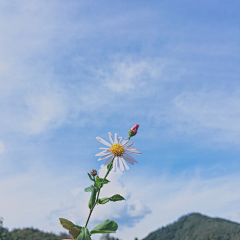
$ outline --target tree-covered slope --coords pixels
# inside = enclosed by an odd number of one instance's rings
[[[151,233],[145,238],[142,240],[240,240],[240,224],[226,220],[218,218],[212,218],[202,215],[198,213],[193,213],[182,217],[177,221],[169,225]]]
[[[0,240],[55,240],[70,239],[70,236],[66,234],[54,235],[56,234],[43,232],[37,229],[32,228],[16,229],[12,230],[14,231],[7,231],[9,230],[0,226]]]
[[[145,238],[142,240],[240,240],[240,224],[226,220],[218,218],[212,218],[202,215],[198,213],[191,213],[193,214],[186,215],[182,217],[177,221],[171,224],[161,228],[151,233]],[[37,229],[31,228],[20,229],[16,229],[12,231],[9,231],[0,224],[0,240],[58,240],[70,238],[71,237],[65,234],[57,235],[50,233],[43,232]],[[101,237],[101,240],[117,240],[113,237],[109,237],[111,235],[107,234]]]

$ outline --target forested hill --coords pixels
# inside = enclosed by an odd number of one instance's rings
[[[240,224],[238,223],[218,218],[211,218],[198,213],[192,213],[182,217],[177,221],[173,223],[159,229],[151,233],[145,238],[142,240],[240,240]],[[4,228],[0,225],[0,240],[58,240],[70,238],[71,237],[65,234],[56,235],[52,233],[47,233],[31,228],[20,229],[16,229],[12,231],[8,231],[8,229]],[[118,240],[108,234],[107,234],[101,237],[101,240]]]
[[[151,233],[145,238],[142,240],[240,240],[240,224],[238,223],[218,218],[213,218],[202,215],[198,213],[191,213],[193,214],[186,215],[182,217],[177,221],[172,224],[168,225],[157,230]]]
[[[37,229],[32,228],[16,229],[12,231],[7,231],[9,230],[0,226],[0,240],[60,240],[69,238],[70,240],[70,236],[66,234],[63,233],[59,235],[55,235],[57,234],[43,232]]]

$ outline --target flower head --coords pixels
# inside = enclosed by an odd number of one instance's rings
[[[129,140],[130,138],[130,137],[135,136],[137,133],[137,129],[138,131],[139,124],[135,124],[131,129],[130,127],[129,134]]]
[[[96,156],[102,156],[97,160],[102,160],[106,158],[108,158],[107,159],[104,165],[108,165],[114,158],[113,164],[113,168],[115,172],[116,171],[117,165],[118,163],[121,170],[124,171],[124,167],[128,170],[130,169],[129,168],[125,161],[126,161],[134,166],[134,162],[138,163],[137,162],[133,157],[128,154],[128,153],[133,154],[141,154],[141,152],[137,151],[136,152],[137,148],[133,147],[131,149],[131,146],[135,143],[133,142],[128,143],[129,139],[128,138],[124,139],[121,143],[122,137],[118,137],[117,133],[115,133],[115,137],[114,141],[112,135],[109,131],[108,133],[111,144],[107,142],[103,139],[99,137],[96,137],[97,140],[103,144],[109,147],[110,148],[99,148],[105,150],[95,155]]]

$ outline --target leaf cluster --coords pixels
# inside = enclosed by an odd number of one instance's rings
[[[88,240],[92,239],[89,237],[93,234],[100,233],[115,233],[118,227],[117,223],[113,221],[108,220],[108,219],[103,222],[90,231],[85,227],[81,227],[74,224],[72,222],[62,218],[60,218],[60,222],[65,229],[69,230],[69,233],[73,239],[80,240]]]
[[[91,194],[90,199],[88,204],[90,211],[89,216],[85,225],[85,227],[83,227],[76,225],[70,221],[66,219],[62,218],[59,219],[63,227],[68,230],[70,235],[71,235],[74,240],[90,240],[92,234],[100,233],[104,234],[109,233],[115,233],[118,227],[117,223],[108,219],[103,222],[97,226],[89,232],[87,225],[92,212],[96,204],[104,204],[110,201],[116,202],[117,201],[125,200],[121,195],[117,194],[113,195],[113,196],[100,199],[99,200],[99,195],[100,191],[104,184],[110,183],[109,182],[106,178],[112,167],[112,161],[108,166],[108,171],[105,177],[100,179],[97,175],[95,179],[95,177],[88,173],[88,176],[90,180],[94,182],[94,184],[89,187],[85,188],[86,193],[87,192],[91,192]]]

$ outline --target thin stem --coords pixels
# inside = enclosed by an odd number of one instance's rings
[[[88,223],[90,219],[91,213],[92,215],[93,210],[97,203],[99,199],[100,189],[98,190],[98,194],[95,202],[93,206],[90,210],[88,218],[86,222],[85,227],[86,228]],[[106,179],[106,178],[112,169],[113,168],[113,164],[114,156],[113,158],[110,164],[111,164],[110,167],[107,172],[104,178],[102,179]],[[128,139],[130,140],[131,136],[130,135]],[[94,179],[95,181],[95,178]]]
[[[86,229],[88,223],[93,209],[91,209],[87,220],[85,226]]]
[[[100,189],[99,189],[97,197],[95,202],[92,208],[91,210],[90,208],[90,211],[87,221],[85,225],[85,229],[86,228],[88,223],[90,219],[90,217],[94,208],[96,204],[100,193]]]
[[[91,213],[92,215],[93,210],[97,203],[99,198],[100,190],[102,189],[99,189],[98,192],[98,194],[95,202],[93,206],[90,210],[88,218],[86,222],[85,227],[86,228],[88,223],[90,219]],[[111,164],[111,166],[108,170],[104,178],[102,179],[106,179],[106,178],[112,169],[113,167],[112,166],[114,158],[113,158],[110,164]]]
[[[108,170],[104,178],[105,180],[106,178],[112,169],[113,168],[112,164],[113,166],[113,162],[114,158],[113,158],[110,164],[111,164],[111,166]]]

